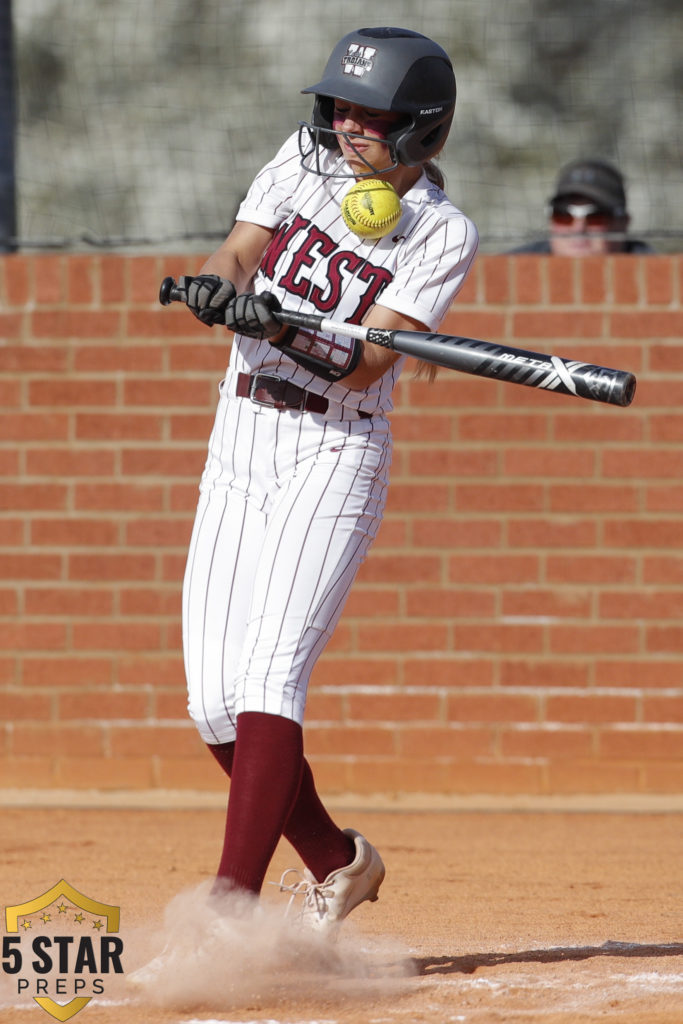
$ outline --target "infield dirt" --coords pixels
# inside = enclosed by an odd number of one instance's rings
[[[124,974],[106,978],[105,990],[74,1016],[79,1024],[198,1024],[202,1022],[277,1022],[281,1024],[451,1024],[593,1024],[680,1024],[683,1019],[683,909],[681,896],[683,817],[680,813],[492,812],[339,810],[337,820],[364,833],[380,850],[388,870],[378,903],[361,905],[348,920],[337,943],[323,946],[301,937],[283,913],[288,900],[276,886],[265,885],[260,918],[218,923],[207,910],[205,898],[219,854],[223,825],[222,810],[7,807],[3,808],[2,905],[17,905],[44,893],[62,878],[91,898],[120,907]],[[18,994],[16,977],[5,973],[0,980],[0,1021],[42,1024],[54,1019],[26,993]],[[129,980],[134,970],[160,951],[169,942],[172,961],[148,987],[139,991]],[[284,842],[277,850],[268,878],[277,883],[284,868],[301,865]],[[74,994],[56,996],[63,1005]]]

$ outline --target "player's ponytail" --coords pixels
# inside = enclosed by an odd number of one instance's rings
[[[413,379],[417,380],[424,377],[429,383],[433,383],[437,375],[438,370],[438,366],[432,363],[427,362],[423,360],[419,360],[416,365],[415,371],[413,375]]]
[[[432,160],[429,160],[424,163],[423,168],[428,180],[434,184],[439,188],[443,190],[445,189],[445,177],[439,166]]]

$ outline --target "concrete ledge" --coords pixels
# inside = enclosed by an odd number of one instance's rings
[[[662,814],[683,813],[683,794],[661,794],[503,795],[474,794],[470,795],[425,794],[374,794],[370,795],[348,794],[323,796],[329,809],[354,809],[371,812],[462,812],[637,813]],[[226,794],[221,792],[181,790],[125,790],[115,791],[17,788],[0,790],[0,807],[173,810],[225,810]]]

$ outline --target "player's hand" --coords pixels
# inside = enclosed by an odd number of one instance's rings
[[[235,298],[236,290],[232,282],[217,275],[206,274],[193,277],[181,277],[178,282],[179,287],[186,292],[186,305],[194,315],[203,323],[209,326],[223,322],[227,305]]]
[[[249,293],[244,293],[234,298],[227,306],[225,310],[225,325],[230,330],[251,337],[260,339],[273,337],[281,331],[283,326],[281,322],[277,320],[274,314],[280,311],[281,305],[276,296],[269,292],[264,292],[259,294]]]

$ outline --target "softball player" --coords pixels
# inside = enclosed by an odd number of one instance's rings
[[[456,90],[452,64],[440,45],[415,32],[394,28],[368,28],[349,33],[334,49],[320,82],[302,91],[314,95],[313,113],[256,177],[240,207],[233,230],[196,276],[179,279],[189,309],[206,325],[222,324],[235,333],[228,367],[222,382],[188,557],[183,594],[183,635],[190,713],[210,751],[231,780],[224,842],[214,893],[236,888],[258,894],[279,838],[284,834],[306,865],[301,881],[282,889],[303,896],[303,919],[322,932],[332,931],[359,902],[375,899],[385,871],[380,855],[361,834],[335,825],[320,801],[303,750],[302,728],[309,676],[338,621],[356,573],[378,531],[387,491],[392,439],[387,416],[404,359],[393,352],[344,337],[312,333],[281,325],[276,314],[281,307],[384,328],[436,331],[469,270],[477,248],[477,229],[444,195],[440,173],[431,160],[444,146],[453,116]],[[391,182],[402,198],[402,217],[392,234],[378,240],[360,239],[347,228],[340,213],[341,200],[355,179],[377,176]]]

